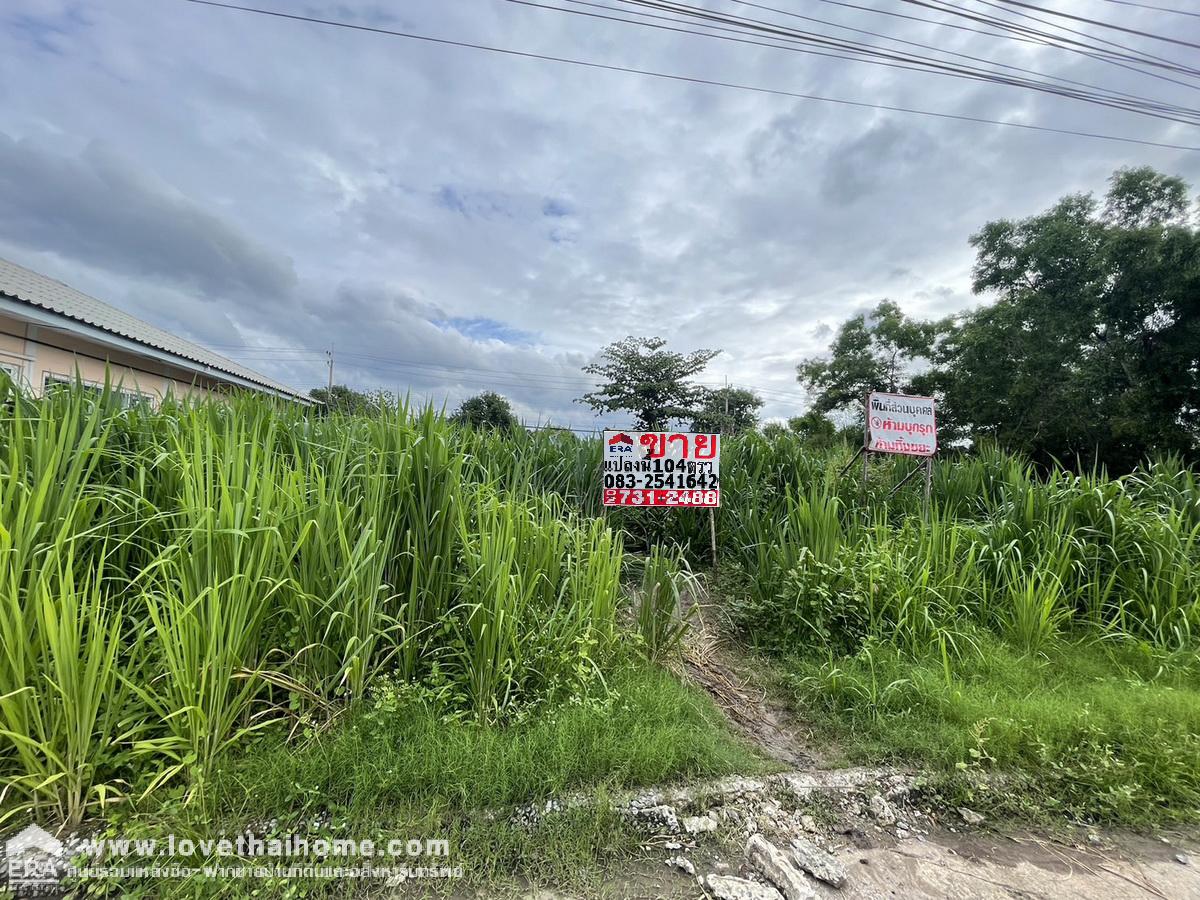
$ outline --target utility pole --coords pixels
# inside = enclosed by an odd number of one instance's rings
[[[326,351],[328,371],[328,401],[332,405],[332,391],[334,383],[334,345],[331,343],[330,349]]]

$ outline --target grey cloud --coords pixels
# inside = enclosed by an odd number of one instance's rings
[[[829,151],[820,185],[821,197],[831,203],[854,203],[870,195],[879,185],[905,179],[912,163],[928,153],[931,144],[923,134],[911,127],[903,128],[894,122],[887,122],[874,127],[860,136],[836,146]]]
[[[1030,215],[1069,191],[1098,189],[1117,165],[1152,164],[1200,182],[1200,156],[577,69],[193,6],[125,0],[89,5],[86,22],[70,14],[84,4],[54,0],[8,0],[4,13],[30,21],[21,33],[0,28],[0,87],[10,141],[0,137],[0,238],[31,264],[145,316],[204,340],[298,348],[275,357],[247,355],[245,362],[305,388],[325,381],[322,348],[337,345],[339,379],[364,387],[407,388],[442,402],[492,386],[511,396],[524,416],[589,425],[591,412],[571,403],[582,385],[579,366],[602,345],[627,333],[664,334],[679,348],[722,347],[708,378],[769,390],[765,415],[786,417],[804,409],[793,364],[826,349],[833,326],[888,295],[914,315],[939,315],[971,306],[969,235],[992,217]],[[404,4],[402,28],[496,45],[867,101],[1160,139],[1172,136],[1156,123],[1021,91],[638,29],[501,3],[463,4]],[[838,9],[837,20],[992,58],[1018,48],[999,41]],[[1033,68],[1126,89],[1133,74],[1045,48],[1020,47]],[[387,21],[392,5],[373,0],[310,3],[315,14],[367,23]],[[1170,102],[1193,102],[1183,90],[1141,78],[1135,88]],[[97,141],[121,164],[77,152]],[[40,50],[30,34],[51,34],[57,54]],[[1200,38],[1200,20],[1179,24],[1190,40]],[[1129,8],[1131,22],[1154,15]]]
[[[338,285],[332,305],[340,318],[356,322],[364,320],[391,322],[413,319],[430,322],[447,318],[447,312],[436,304],[417,298],[397,287],[372,283],[349,283]]]
[[[79,156],[65,156],[26,140],[16,141],[0,133],[0,229],[11,240],[19,240],[32,250],[49,250],[103,268],[188,285],[210,295],[252,295],[269,304],[291,290],[298,281],[290,261],[270,251],[241,230],[209,212],[99,142],[92,141]]]

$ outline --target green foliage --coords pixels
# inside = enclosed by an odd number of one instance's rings
[[[719,350],[699,350],[684,354],[664,349],[667,341],[657,337],[641,338],[630,336],[606,347],[600,354],[600,361],[583,367],[583,371],[604,381],[597,390],[586,394],[579,401],[600,413],[627,411],[633,414],[636,430],[663,431],[674,420],[688,420],[697,415],[707,396],[705,389],[687,380],[703,370]]]
[[[376,810],[395,812],[447,807],[459,810],[495,809],[568,793],[579,787],[605,783],[611,786],[652,784],[683,775],[717,775],[759,765],[717,726],[721,717],[709,701],[660,670],[633,666],[618,669],[605,698],[570,697],[545,708],[537,715],[507,727],[455,722],[455,708],[434,694],[391,681],[380,682],[370,702],[347,717],[331,733],[312,739],[301,753],[279,735],[228,759],[209,800],[215,811],[252,808],[289,809],[301,814],[325,807],[367,818]]]
[[[857,478],[836,483],[815,457],[781,439],[771,442],[729,442],[722,470],[737,472],[753,449],[758,477],[748,489],[733,475],[739,494],[727,486],[732,508],[723,509],[722,556],[739,562],[750,576],[750,589],[736,610],[748,634],[765,646],[794,651],[816,643],[852,647],[865,632],[913,650],[944,644],[955,653],[968,649],[963,627],[971,623],[1005,636],[1029,653],[1041,651],[1075,627],[1144,639],[1164,648],[1194,647],[1200,619],[1200,532],[1197,527],[1195,477],[1181,477],[1178,464],[1167,461],[1117,480],[1057,472],[1039,481],[1028,466],[994,451],[938,467],[934,480],[931,515],[923,521],[919,487],[884,499],[913,465],[907,461],[875,461],[867,495],[869,519],[859,507]],[[825,467],[841,459],[824,457]]]
[[[989,446],[935,466],[930,516],[923,518],[920,478],[891,493],[915,464],[906,458],[874,458],[863,497],[857,472],[837,478],[854,450],[846,443],[821,451],[793,432],[767,437],[752,431],[722,443],[723,506],[715,519],[722,566],[742,569],[748,588],[734,610],[745,631],[759,644],[784,651],[827,644],[852,647],[868,633],[916,650],[933,643],[957,654],[970,649],[966,625],[982,626],[1033,654],[1046,649],[1076,628],[1126,635],[1168,648],[1194,647],[1200,623],[1200,479],[1177,458],[1166,458],[1120,478],[1053,471],[1041,477],[1027,461]],[[466,448],[469,477],[510,493],[554,494],[589,516],[599,514],[596,474],[601,442],[569,435],[521,434],[510,437],[472,435]],[[605,515],[630,547],[680,546],[694,563],[708,559],[708,520],[691,509],[609,509]]]
[[[165,793],[125,811],[117,832],[127,837],[210,836],[215,832],[237,833],[249,823],[273,818],[280,833],[305,832],[311,838],[444,836],[451,848],[450,865],[463,865],[466,885],[483,884],[491,897],[517,876],[558,885],[574,884],[600,861],[637,853],[646,836],[615,811],[615,791],[672,780],[762,771],[764,763],[727,735],[720,714],[704,695],[683,685],[665,671],[630,661],[611,670],[611,690],[604,696],[572,696],[504,727],[464,721],[436,690],[391,678],[377,680],[369,697],[351,706],[332,728],[295,739],[275,727],[222,758],[203,799],[185,807]],[[589,804],[549,813],[534,827],[511,819],[514,806],[544,808],[544,800],[582,797]],[[263,896],[319,894],[330,889],[328,879],[262,881]],[[155,898],[179,887],[179,882],[145,880],[136,885]],[[198,876],[185,883],[201,896],[219,886]],[[134,885],[125,878],[114,888],[124,896]]]
[[[682,599],[685,591],[697,592],[698,584],[688,569],[686,561],[677,551],[667,551],[656,545],[641,562],[641,581],[640,590],[635,598],[636,623],[643,651],[651,661],[664,661],[678,652],[695,606],[690,607],[684,612]]]
[[[457,424],[479,429],[513,430],[519,427],[519,422],[506,398],[493,391],[486,391],[464,401],[450,419]]]
[[[789,660],[781,678],[804,715],[840,735],[855,761],[923,763],[942,773],[943,800],[1001,814],[1064,813],[1072,817],[1130,823],[1193,820],[1200,815],[1200,674],[1193,654],[1176,656],[1150,651],[1143,645],[1074,642],[1060,645],[1043,658],[1031,658],[984,632],[973,635],[975,652],[950,660],[935,651],[914,657],[876,641],[843,658],[804,657]],[[973,775],[991,774],[990,782]]]
[[[260,740],[280,740],[281,719],[320,754],[325,725],[376,697],[401,717],[504,743],[556,710],[600,709],[620,723],[612,690],[635,643],[659,661],[672,655],[680,639],[679,592],[688,584],[682,560],[707,558],[710,523],[693,509],[614,509],[598,519],[600,441],[566,433],[456,429],[430,409],[386,408],[371,416],[318,417],[259,398],[123,409],[118,394],[74,388],[37,401],[9,394],[0,399],[0,764],[6,808],[72,822],[123,797],[178,796],[199,810],[229,789],[222,768]],[[1041,469],[988,445],[936,467],[928,516],[916,479],[894,493],[913,461],[875,459],[865,486],[855,476],[838,477],[853,453],[848,444],[821,450],[795,432],[768,437],[751,430],[722,443],[723,502],[715,521],[722,567],[739,590],[731,611],[750,640],[777,655],[852,659],[864,644],[873,648],[867,667],[888,659],[916,661],[947,683],[990,655],[1018,656],[1037,672],[1086,638],[1162,663],[1165,674],[1194,659],[1200,627],[1200,478],[1177,455],[1117,477]],[[692,745],[664,755],[669,769],[638,768],[628,744],[595,758],[640,779],[687,771],[721,754],[692,735]],[[1176,731],[1146,732],[1164,742],[1162,766],[1180,785],[1152,790],[1176,800],[1197,787],[1181,754],[1195,745],[1186,715]],[[1118,755],[1122,732],[1116,727],[1047,745],[1040,766],[1066,766],[1069,746],[1096,760]],[[907,683],[897,664],[883,678],[842,682],[869,690],[861,714],[886,717]],[[645,549],[647,561],[626,617],[620,581],[624,547]],[[538,773],[503,776],[523,792]],[[386,758],[376,746],[353,745],[356,752]],[[1137,677],[1162,682],[1148,662]],[[1129,772],[1112,764],[1111,788]],[[1138,771],[1131,797],[1152,778]],[[280,743],[276,762],[297,748]]]
[[[387,407],[396,405],[395,399],[384,392],[368,393],[355,390],[345,385],[333,385],[332,388],[315,388],[309,391],[309,396],[323,405],[319,412],[326,414],[337,413],[346,414],[373,414]]]
[[[818,449],[831,447],[837,439],[837,432],[833,421],[820,412],[814,409],[801,416],[789,418],[787,425],[789,429],[800,437],[806,445]]]
[[[993,440],[1042,464],[1099,465],[1126,473],[1155,454],[1177,453],[1194,462],[1200,453],[1200,305],[1200,231],[1189,217],[1188,187],[1182,180],[1144,168],[1117,170],[1102,207],[1091,195],[1068,195],[1045,212],[1025,219],[991,221],[970,239],[976,251],[973,290],[996,298],[993,303],[943,323],[908,320],[896,305],[885,301],[868,316],[857,315],[844,323],[833,341],[830,358],[809,360],[799,366],[799,379],[814,395],[815,412],[854,407],[870,389],[937,395],[942,446],[956,439]],[[914,375],[923,360],[930,364]]]
[[[733,435],[755,428],[759,419],[757,411],[765,402],[750,390],[731,387],[722,387],[707,393],[702,407],[691,424],[691,430],[695,432],[718,433],[726,435]]]
[[[941,326],[908,318],[894,301],[884,300],[868,313],[861,313],[849,319],[840,327],[831,347],[830,357],[808,359],[797,367],[798,379],[813,395],[813,410],[821,414],[840,409],[855,408],[858,412],[867,393],[874,390],[919,392],[922,386],[914,371],[919,362],[931,357]]]
[[[1196,453],[1200,426],[1196,411],[1200,400],[1200,316],[1193,299],[1200,287],[1200,233],[1187,223],[1186,184],[1147,169],[1119,170],[1113,177],[1104,210],[1089,196],[1066,197],[1045,213],[1024,220],[991,222],[971,239],[977,250],[975,290],[995,294],[998,302],[964,318],[955,336],[945,344],[943,365],[947,404],[974,435],[988,435],[1043,462],[1050,458],[1095,460],[1125,472],[1154,452]]]
[[[0,400],[0,450],[0,771],[7,810],[29,809],[71,823],[137,785],[144,793],[180,783],[191,798],[201,797],[219,760],[274,720],[321,721],[364,694],[383,674],[435,689],[459,716],[486,721],[509,720],[567,696],[605,696],[605,676],[618,657],[617,616],[622,555],[618,538],[600,521],[569,513],[555,497],[498,495],[488,484],[463,478],[468,465],[453,429],[431,409],[386,408],[369,417],[305,418],[303,411],[259,398],[123,409],[118,394],[74,387],[37,401],[12,394]]]

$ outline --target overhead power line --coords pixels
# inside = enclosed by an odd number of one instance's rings
[[[823,3],[873,14],[983,35],[989,37],[1010,40],[1025,44],[1050,47],[1069,52],[1148,77],[1197,90],[1196,84],[1180,80],[1160,72],[1149,71],[1123,61],[1128,56],[1116,55],[1102,48],[1087,49],[1088,45],[1077,42],[1063,43],[1052,35],[1041,36],[1013,30],[1010,23],[1004,28],[1004,20],[999,20],[1001,33],[945,21],[854,3],[847,0],[819,0]],[[988,18],[968,15],[967,19],[984,23],[992,21]],[[1147,65],[1162,67],[1160,63],[1144,60]],[[929,7],[945,11],[941,7]]]
[[[1132,28],[1083,16],[1073,14],[1016,0],[998,0],[1004,4],[1032,10],[1042,13],[1128,34],[1197,49],[1200,49],[1200,44],[1194,42]]]
[[[1200,146],[1187,145],[1025,123],[1012,122],[973,116],[868,102],[676,74],[507,48],[347,22],[209,0],[182,0],[190,3],[257,15],[389,36],[432,44],[455,47],[598,70],[626,73],[682,83],[703,85],[797,99],[831,103],[851,107],[896,112],[955,121],[960,121],[1130,144],[1193,152],[1200,151]]]
[[[973,0],[977,4],[1023,19],[1115,48],[1126,53],[1144,57],[1149,60],[1154,60],[1167,65],[1185,68],[1194,72],[1196,69],[1177,62],[1122,43],[1104,38],[1089,31],[1082,31],[1072,27],[1004,5],[1006,0]],[[1050,12],[1040,7],[1028,7],[1041,12]],[[947,0],[939,0],[944,6]],[[1003,23],[1009,20],[997,19]]]
[[[1134,0],[1105,0],[1105,2],[1121,5],[1146,9],[1165,13],[1195,17],[1200,18],[1200,12],[1196,12],[1141,3]]]
[[[727,36],[553,5],[532,0],[506,0],[518,5],[714,39],[743,43],[830,58],[1027,89],[1183,124],[1200,124],[1200,111],[1079,82],[1090,90],[1079,90],[1068,85],[1010,75],[990,69],[964,65],[823,34],[798,30],[775,22],[716,13],[709,10],[680,3],[657,0],[617,0],[623,3],[671,12],[686,18],[669,18],[584,0],[560,0],[575,5],[614,11],[737,34],[763,34],[787,44]],[[995,65],[1007,65],[960,54],[953,54]],[[812,47],[844,51],[840,53],[817,50]],[[1040,77],[1052,79],[1056,76],[1032,72]],[[937,51],[927,45],[915,45]]]
[[[827,20],[799,14],[791,11],[744,0],[728,0],[738,5],[757,9],[866,35],[889,41],[977,62],[984,63],[1023,73],[1047,78],[1064,83],[1099,90],[1133,99],[1141,99],[1136,95],[1109,88],[1102,88],[1092,84],[1062,76],[1030,69],[993,59],[981,57],[909,40],[866,29],[858,28]],[[998,33],[985,32],[986,35],[1002,38],[1012,36]]]
[[[993,8],[1024,19],[1042,24],[1057,30],[1049,32],[984,12],[956,5],[945,0],[901,0],[901,2],[944,13],[1031,38],[1038,42],[1112,62],[1122,61],[1192,76],[1200,75],[1200,71],[1193,67],[1074,29],[984,0],[974,0],[981,5]]]

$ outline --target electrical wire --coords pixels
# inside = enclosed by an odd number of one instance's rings
[[[1089,86],[1102,93],[1087,92],[1023,78],[1019,78],[976,67],[965,67],[901,52],[892,52],[874,45],[849,42],[826,35],[798,31],[760,20],[714,15],[707,11],[677,3],[667,4],[650,0],[618,0],[636,5],[682,12],[686,10],[701,18],[741,26],[733,29],[709,25],[723,31],[760,32],[813,44],[847,50],[857,55],[849,56],[701,32],[556,6],[534,0],[506,0],[517,5],[597,18],[651,28],[832,58],[1023,88],[1183,124],[1200,124],[1200,111],[1126,94],[1110,93],[1107,89]],[[568,3],[605,9],[618,9],[586,0],[560,0]]]
[[[1156,11],[1165,13],[1195,17],[1200,18],[1200,12],[1194,12],[1190,11],[1158,6],[1144,3],[1134,2],[1134,0],[1105,0],[1105,2]]]
[[[1195,89],[1197,85],[1174,78],[1161,72],[1146,71],[1112,56],[1107,52],[1098,52],[1084,49],[1084,45],[1064,44],[1054,40],[1011,31],[1000,33],[940,20],[913,15],[896,11],[867,6],[843,0],[819,0],[824,3],[836,6],[899,19],[1013,41],[1026,44],[1051,47],[1069,52],[1148,77],[1189,88]],[[987,22],[987,18],[978,18],[979,22]]]
[[[1027,88],[1063,97],[1182,124],[1200,124],[1200,110],[1179,109],[1190,119],[1155,111],[1166,106],[1152,106],[1153,102],[1132,102],[1118,98],[1107,100],[1080,92],[1037,83],[1028,80],[994,76],[984,72],[970,73],[966,69],[931,63],[920,63],[911,65],[884,61],[888,58],[899,59],[903,57],[877,53],[875,58],[845,55],[782,45],[770,42],[730,37],[583,11],[527,0],[505,0],[516,5],[589,17],[708,38],[766,47],[821,57],[878,65],[890,68],[962,78],[968,80]],[[580,0],[563,0],[563,2],[580,2]]]
[[[1137,145],[1192,152],[1200,151],[1200,146],[1178,144],[1093,132],[1016,122],[1009,122],[981,117],[896,106],[716,80],[519,50],[353,23],[210,0],[181,0],[184,2],[262,16],[378,34],[432,44],[455,47],[605,71],[620,72],[682,83],[703,85],[797,99],[824,102],[853,107],[897,112],[955,121],[960,121]]]
[[[900,0],[902,2],[964,18],[1004,30],[1050,42],[1062,49],[1081,48],[1105,56],[1189,75],[1200,75],[1198,69],[1083,32],[1024,13],[999,6],[989,0],[974,0],[979,4],[1004,11],[1015,16],[1043,24],[1067,33],[1116,48],[1112,50],[1059,34],[1044,31],[986,13],[970,10],[942,0]]]
[[[1194,42],[1146,31],[1131,28],[1113,23],[1107,22],[1027,3],[1022,0],[999,0],[1004,4],[1023,8],[1111,30],[1196,49],[1200,49],[1200,45]]]
[[[1087,31],[1083,31],[1003,5],[995,0],[971,0],[976,3],[1022,19],[1030,21],[1080,37],[1101,43],[1125,52],[1142,56],[1148,60],[1152,60],[1172,66],[1183,66],[1183,64],[1124,44],[1106,39]],[[1010,22],[1005,19],[996,19],[1001,22]],[[938,0],[938,2],[945,4],[947,0]],[[1185,67],[1196,72],[1195,67]],[[1038,7],[1030,7],[1034,9],[1041,9]]]
[[[888,35],[867,29],[858,28],[827,20],[804,15],[798,13],[745,0],[728,0],[737,5],[753,8],[858,33],[901,44],[1004,68],[1023,73],[1051,79],[1065,83],[1107,92],[1114,95],[1127,97],[1131,99],[1145,99],[1136,95],[1053,74],[1030,69],[997,60],[964,53]],[[569,2],[585,2],[585,0],[569,0]]]

